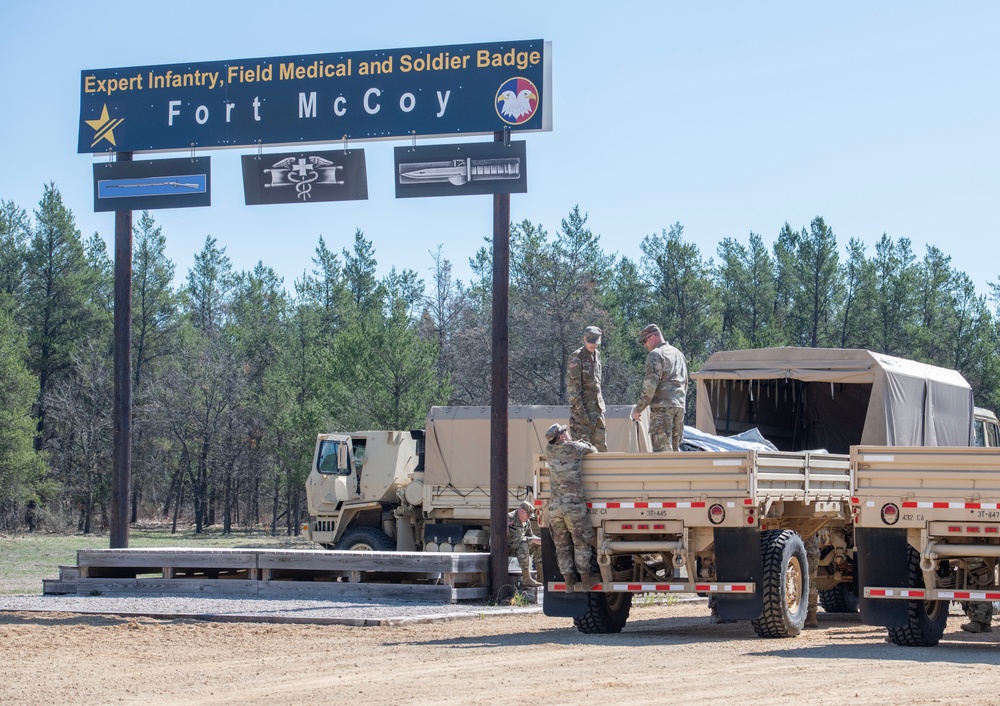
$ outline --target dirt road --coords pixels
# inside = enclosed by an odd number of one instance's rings
[[[337,702],[367,706],[376,704],[621,703],[835,704],[960,703],[962,693],[976,693],[975,703],[997,703],[1000,678],[1000,632],[971,636],[958,629],[962,619],[955,606],[942,643],[935,648],[904,648],[885,643],[883,630],[863,625],[855,617],[820,614],[821,628],[784,641],[756,639],[749,624],[709,625],[704,602],[634,608],[630,622],[620,635],[590,636],[579,634],[569,621],[536,614],[381,627],[228,624],[56,614],[0,613],[0,704],[168,703],[173,704],[305,704]]]

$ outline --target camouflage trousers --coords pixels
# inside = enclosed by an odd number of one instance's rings
[[[679,451],[680,444],[683,435],[684,415],[684,409],[680,407],[650,407],[650,414],[649,431],[653,452],[662,452]]]
[[[818,576],[818,569],[820,557],[819,535],[815,534],[804,542],[806,551],[808,570],[809,584],[808,601],[807,610],[811,612],[817,612],[819,603],[819,593],[817,584]]]
[[[551,504],[548,511],[549,527],[555,548],[559,570],[564,578],[572,574],[575,570],[581,573],[589,573],[591,569],[592,543],[594,539],[594,530],[589,519],[586,504]]]
[[[509,555],[517,557],[519,565],[522,570],[530,570],[530,559],[534,559],[536,571],[541,573],[542,561],[542,553],[540,543],[534,543],[524,538],[519,538],[509,541]]]
[[[993,606],[992,602],[969,602],[967,614],[970,620],[988,626],[992,623]]]
[[[572,439],[588,441],[600,452],[607,452],[605,416],[598,410],[572,410],[569,422],[569,431]]]

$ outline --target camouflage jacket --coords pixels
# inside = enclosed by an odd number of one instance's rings
[[[574,414],[582,414],[588,411],[599,414],[605,412],[605,406],[601,390],[602,367],[600,351],[596,349],[592,354],[584,345],[570,354],[567,369],[567,386],[571,408]]]
[[[686,361],[682,353],[668,343],[664,342],[649,352],[646,361],[645,374],[639,400],[635,409],[640,412],[647,407],[685,407],[686,392],[688,381],[688,375]]]
[[[552,499],[552,504],[577,504],[585,502],[581,466],[583,456],[590,453],[594,453],[598,450],[590,443],[583,441],[558,441],[554,443],[549,443],[546,450],[550,469],[549,475]]]
[[[517,542],[523,542],[535,538],[531,525],[530,520],[521,523],[517,516],[517,510],[508,513],[508,543],[512,546]]]

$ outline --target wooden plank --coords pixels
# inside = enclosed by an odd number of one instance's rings
[[[75,595],[77,592],[77,584],[75,580],[71,581],[54,580],[48,579],[43,579],[43,595]]]
[[[463,600],[479,600],[489,598],[489,592],[487,586],[481,587],[459,588],[452,589],[452,602]]]
[[[113,579],[90,578],[77,580],[77,595],[92,595],[96,592],[102,595],[218,595],[230,594],[256,596],[258,581],[198,579],[159,579],[155,578],[129,579]]]
[[[406,599],[416,599],[440,602],[452,602],[453,590],[450,586],[422,584],[384,584],[362,583],[295,581],[273,581],[260,584],[258,597],[287,598],[295,597],[310,598],[329,598]]]
[[[80,567],[134,568],[143,570],[138,573],[161,572],[164,567],[183,568],[239,569],[255,569],[257,565],[257,550],[247,550],[219,552],[215,551],[172,549],[168,550],[122,549],[120,550],[77,550],[77,563]]]
[[[348,571],[415,572],[431,573],[448,572],[475,572],[488,570],[489,554],[481,553],[393,552],[338,551],[314,550],[261,550],[258,556],[258,566],[263,569],[328,570]]]

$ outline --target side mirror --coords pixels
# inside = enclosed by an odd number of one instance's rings
[[[338,445],[337,458],[337,464],[338,470],[346,473],[350,473],[350,469],[348,455],[349,448],[347,444],[342,443]]]

